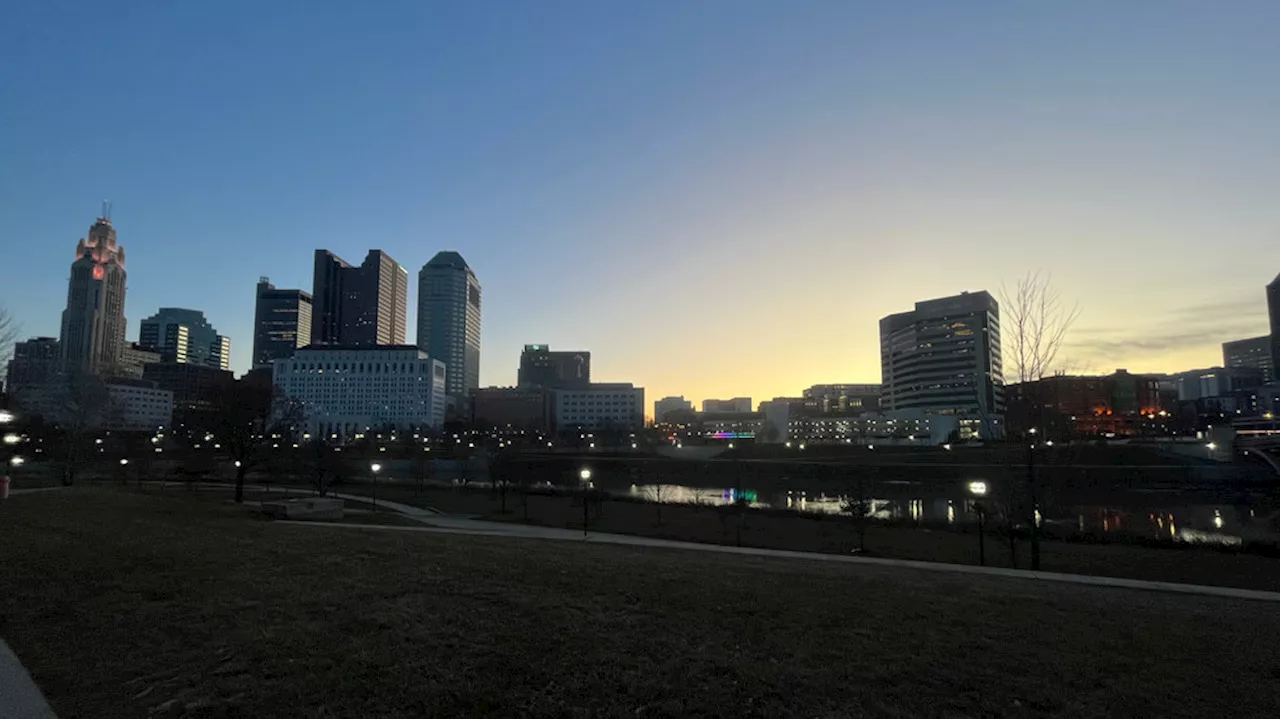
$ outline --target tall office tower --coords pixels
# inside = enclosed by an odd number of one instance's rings
[[[455,402],[479,386],[480,341],[481,337],[481,288],[475,274],[458,252],[441,251],[422,267],[419,274],[417,346],[433,358],[443,361],[447,366],[446,391]]]
[[[230,340],[216,331],[200,311],[181,308],[161,308],[156,315],[143,320],[140,326],[138,346],[143,349],[160,353],[164,362],[192,363],[224,370],[229,370],[230,354]]]
[[[521,354],[518,372],[518,386],[523,387],[540,387],[550,389],[585,388],[591,385],[590,370],[591,354],[586,351],[552,351],[547,344],[525,345]]]
[[[117,244],[117,235],[104,206],[104,213],[90,228],[87,239],[81,239],[76,248],[76,258],[71,266],[66,308],[62,315],[60,340],[61,362],[67,371],[99,374],[111,372],[119,360],[125,337],[126,320],[124,314],[126,286],[125,257],[123,247]]]
[[[360,267],[352,266],[328,250],[316,250],[313,280],[311,344],[356,346],[404,345],[406,336],[407,302],[407,271],[382,250],[370,250]]]
[[[988,292],[981,291],[915,303],[915,310],[884,317],[880,322],[882,378],[881,407],[886,410],[919,409],[930,413],[963,415],[979,419],[1001,415],[1004,410],[1004,389],[998,303]]]
[[[1269,334],[1258,337],[1226,342],[1222,343],[1223,359],[1223,366],[1227,368],[1243,367],[1256,368],[1262,372],[1262,382],[1267,383],[1273,381],[1275,376],[1271,344],[1273,339]]]
[[[311,344],[312,318],[312,295],[302,290],[275,288],[266,277],[259,277],[256,296],[253,355],[252,361],[255,368],[270,366],[272,360],[292,357],[296,349]]]
[[[1280,371],[1280,275],[1278,275],[1266,288],[1268,311],[1269,316],[1271,355],[1273,374]]]

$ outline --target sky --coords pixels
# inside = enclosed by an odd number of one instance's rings
[[[0,30],[0,299],[29,335],[57,335],[73,250],[107,200],[128,260],[128,338],[161,305],[200,309],[233,344],[233,370],[249,368],[255,283],[261,274],[283,287],[310,289],[313,249],[325,247],[356,263],[372,248],[384,249],[410,271],[408,339],[416,337],[416,271],[440,249],[458,250],[476,271],[484,290],[481,385],[513,385],[522,344],[592,351],[593,379],[643,385],[649,403],[661,397],[793,396],[812,384],[879,380],[878,318],[933,297],[1008,285],[1040,269],[1081,313],[1062,356],[1076,369],[1168,372],[1221,364],[1220,342],[1267,333],[1264,285],[1280,273],[1280,42],[1280,4],[1271,0],[1199,1],[1078,0],[1068,3],[769,0],[462,2],[351,2],[83,3],[50,0],[9,7]]]

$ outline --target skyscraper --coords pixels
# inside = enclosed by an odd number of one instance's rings
[[[292,357],[296,349],[311,344],[312,320],[312,295],[302,290],[274,288],[267,277],[261,277],[257,285],[255,312],[254,339],[252,363],[255,368],[270,366],[271,360]]]
[[[1280,371],[1280,275],[1278,275],[1266,288],[1270,330],[1270,337],[1272,368],[1273,375]]]
[[[983,421],[1004,412],[1004,389],[998,303],[988,292],[980,291],[916,303],[913,311],[886,316],[880,322],[882,369],[881,408],[888,410],[918,409],[933,413],[968,416]]]
[[[446,391],[456,402],[478,387],[481,331],[481,288],[475,274],[458,252],[441,251],[422,267],[419,274],[417,346],[427,352],[430,357],[442,360],[447,366]]]
[[[87,239],[81,239],[76,248],[76,257],[72,264],[66,308],[62,315],[60,341],[61,361],[67,371],[100,374],[112,371],[118,362],[125,337],[126,320],[124,315],[126,280],[124,248],[117,244],[116,232],[105,212],[91,227]]]
[[[1222,343],[1223,359],[1223,366],[1227,368],[1246,367],[1260,369],[1263,383],[1274,381],[1274,367],[1272,352],[1272,336],[1265,335],[1258,337],[1226,342]]]
[[[407,312],[407,271],[382,250],[370,250],[360,267],[352,266],[330,251],[316,250],[313,280],[311,344],[356,346],[401,345],[405,344]]]
[[[144,319],[140,326],[138,345],[143,349],[159,352],[165,362],[192,363],[224,370],[229,369],[230,353],[230,340],[216,331],[200,311],[181,308],[161,308],[154,316]]]

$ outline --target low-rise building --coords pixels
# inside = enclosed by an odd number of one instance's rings
[[[122,378],[141,379],[144,375],[144,369],[146,365],[161,362],[161,352],[146,349],[137,343],[126,343],[121,349],[119,363],[116,368],[116,374]]]
[[[104,428],[126,431],[151,431],[171,425],[174,406],[172,391],[159,388],[146,381],[116,381],[106,385],[111,401],[103,423]]]
[[[60,346],[58,338],[48,337],[37,337],[15,343],[13,347],[13,358],[8,362],[5,390],[12,393],[26,386],[45,384],[60,370]]]
[[[815,385],[802,392],[802,397],[805,401],[805,410],[807,415],[844,414],[876,410],[880,405],[881,384],[862,383],[860,384],[835,384]]]
[[[143,378],[158,387],[173,392],[174,423],[192,429],[212,430],[216,426],[217,416],[223,399],[234,385],[235,380],[232,372],[201,364],[169,362],[149,363],[143,367]]]
[[[728,412],[745,413],[749,413],[753,411],[752,401],[750,397],[737,397],[730,399],[705,399],[702,403],[702,411],[709,413],[724,413]]]
[[[689,415],[693,410],[693,406],[691,402],[687,400],[682,396],[668,396],[654,402],[654,423],[661,424],[668,422],[673,414]]]
[[[559,432],[568,432],[583,429],[605,429],[610,428],[638,430],[644,426],[644,390],[629,383],[596,383],[584,388],[556,390],[552,392],[552,417],[554,429]]]
[[[490,387],[475,389],[471,394],[472,410],[472,421],[477,424],[510,429],[545,431],[549,428],[549,396],[547,391],[538,387],[521,388],[509,387]]]
[[[446,366],[442,361],[430,358],[423,350],[411,345],[355,346],[314,345],[297,350],[293,357],[273,361],[273,385],[290,399],[298,403],[305,415],[303,423],[309,433],[343,442],[369,429],[392,428],[404,430],[438,428],[443,424],[446,405]]]

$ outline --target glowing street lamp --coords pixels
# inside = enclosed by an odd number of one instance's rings
[[[0,410],[0,424],[6,424],[11,422],[15,420],[15,416],[12,412],[5,410]]]
[[[978,534],[979,556],[980,565],[985,567],[985,538],[984,534],[985,526],[985,513],[986,509],[981,500],[987,493],[988,489],[987,484],[983,481],[970,481],[967,486],[969,493],[978,498],[974,503],[974,509],[978,516]]]
[[[372,505],[375,512],[377,508],[377,475],[382,468],[381,464],[375,462],[370,465],[372,476]]]
[[[15,456],[10,459],[10,465],[16,468],[21,466],[25,463],[25,459],[20,456]]]
[[[582,468],[579,473],[580,480],[584,483],[589,482],[592,475],[591,469],[586,468]]]
[[[21,440],[20,436],[11,433],[5,435],[3,439],[4,444],[9,445],[13,445],[19,443]]]

